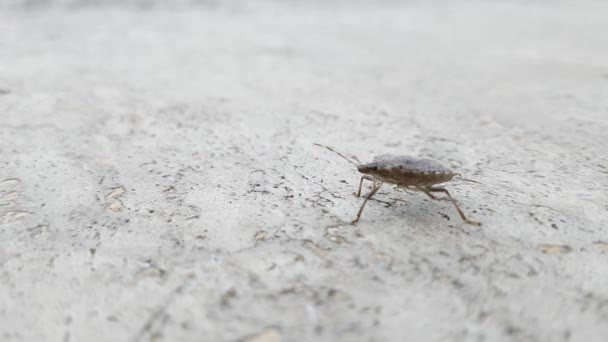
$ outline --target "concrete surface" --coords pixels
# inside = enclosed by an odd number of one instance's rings
[[[31,1],[24,4],[3,2],[0,25],[0,341],[606,341],[608,337],[608,29],[608,4],[602,1],[392,2],[315,2],[213,3],[168,9],[141,2],[122,7],[80,3]],[[485,224],[479,228],[463,224],[450,204],[384,187],[355,226],[348,224],[363,201],[353,195],[360,177],[351,165],[311,143],[326,143],[366,161],[381,153],[404,153],[433,158],[484,184],[454,182],[448,186],[469,215]]]

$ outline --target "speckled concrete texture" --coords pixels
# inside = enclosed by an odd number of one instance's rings
[[[84,1],[79,5],[4,2],[0,14],[0,341],[607,341],[608,330],[608,2],[586,1],[330,2],[201,3],[176,7],[107,5]],[[433,159],[482,184],[454,181],[446,185],[470,218],[484,222],[481,228],[464,224],[450,204],[385,186],[367,206],[359,224],[350,224],[363,200],[354,196],[360,176],[352,165],[314,143],[328,144],[365,162],[382,153],[410,154]]]

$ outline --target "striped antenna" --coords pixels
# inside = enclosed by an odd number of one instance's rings
[[[331,147],[323,145],[316,143],[312,143],[315,145],[320,147],[325,148],[335,153],[344,159],[358,167],[362,164],[361,163],[358,159],[357,157],[353,156],[352,159],[349,158],[345,156],[341,153],[337,151]],[[353,159],[356,161],[355,163],[353,160]]]

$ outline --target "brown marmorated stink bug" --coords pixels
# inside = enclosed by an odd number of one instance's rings
[[[384,183],[391,183],[402,189],[422,192],[434,200],[449,200],[454,206],[462,219],[469,224],[480,226],[480,222],[467,219],[465,215],[446,188],[434,186],[446,182],[457,176],[461,175],[453,172],[450,169],[434,161],[426,159],[422,159],[412,156],[385,154],[377,156],[369,163],[363,164],[356,157],[352,157],[356,162],[346,157],[339,152],[330,147],[314,143],[316,145],[328,149],[356,166],[359,172],[364,174],[361,178],[359,186],[356,196],[360,198],[363,181],[366,180],[373,182],[372,188],[361,206],[353,223],[357,223],[360,218],[367,201],[377,192]],[[440,193],[446,193],[447,198],[437,198],[431,193]]]

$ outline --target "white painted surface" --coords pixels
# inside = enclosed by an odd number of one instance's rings
[[[175,10],[80,6],[16,8],[7,2],[0,14],[0,225],[0,341],[278,341],[606,341],[608,337],[608,24],[605,2],[458,2],[450,3],[359,3],[258,5],[237,3]],[[448,187],[471,218],[485,223],[481,229],[463,224],[448,202],[431,202],[419,194],[408,194],[386,187],[369,203],[358,226],[349,225],[362,201],[353,195],[360,177],[351,165],[313,144],[326,143],[366,161],[381,153],[413,154],[438,160],[484,185],[455,182]]]

